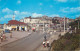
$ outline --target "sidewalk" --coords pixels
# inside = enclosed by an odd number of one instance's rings
[[[51,37],[49,38],[50,46],[51,44],[53,41],[58,39],[60,37],[58,37],[60,33],[58,31],[58,33],[51,35]],[[36,51],[50,51],[50,47],[49,48],[45,47],[44,49],[42,44]],[[64,32],[61,32],[62,35]],[[56,34],[57,34],[57,35],[56,36]]]
[[[5,38],[7,39],[2,42],[0,42],[0,47],[7,44],[15,41],[25,37],[29,35],[30,34],[32,33],[30,32],[29,32],[21,31],[23,32],[19,31],[13,31],[12,34],[12,38],[10,38],[10,33],[7,33],[5,34],[7,38]]]

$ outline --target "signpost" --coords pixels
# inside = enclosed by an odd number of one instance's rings
[[[78,30],[79,28],[79,20],[78,22]]]
[[[43,34],[44,32],[44,21],[43,23]]]
[[[75,28],[75,34],[76,32],[76,26]]]
[[[65,32],[65,16],[64,18],[64,34]]]

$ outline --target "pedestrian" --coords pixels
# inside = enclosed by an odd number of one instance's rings
[[[12,31],[10,34],[10,38],[12,38]]]
[[[6,40],[6,38],[5,34],[1,35],[3,36],[3,40]]]
[[[45,44],[44,40],[43,43],[43,47],[46,47]]]
[[[4,35],[4,30],[3,33]]]
[[[45,34],[44,39],[46,42],[46,36]]]
[[[49,42],[48,40],[46,46],[49,47]]]
[[[1,35],[0,37],[0,45],[1,43]]]
[[[3,37],[1,35],[1,42],[3,42]]]
[[[29,32],[29,28],[27,31]]]

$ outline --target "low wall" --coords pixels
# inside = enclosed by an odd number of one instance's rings
[[[0,34],[3,30],[4,29],[0,29]]]

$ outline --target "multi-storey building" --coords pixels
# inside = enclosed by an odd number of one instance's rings
[[[38,27],[43,26],[43,23],[47,28],[49,24],[52,24],[52,20],[50,16],[50,18],[46,16],[38,17],[35,18],[30,16],[31,17],[24,17],[26,18],[19,20],[22,22],[27,23],[32,26]]]

